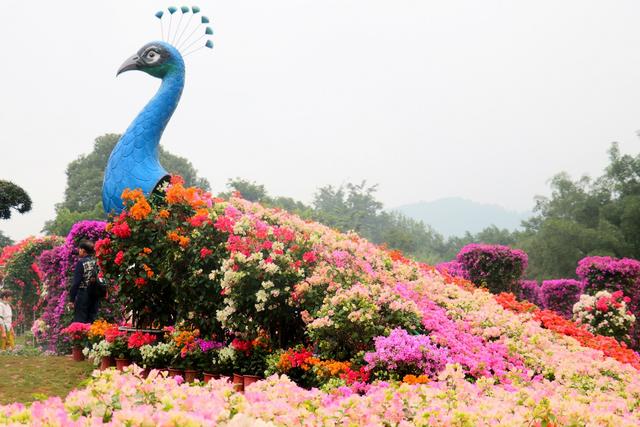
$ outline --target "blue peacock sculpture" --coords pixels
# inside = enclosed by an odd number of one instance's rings
[[[134,55],[127,59],[117,71],[117,75],[130,70],[139,70],[162,80],[159,90],[129,126],[114,148],[109,158],[105,172],[102,192],[103,206],[106,213],[119,214],[123,208],[121,196],[123,190],[140,188],[146,196],[159,189],[170,176],[159,162],[159,143],[164,130],[179,102],[185,84],[185,67],[183,57],[205,47],[212,48],[213,44],[209,39],[203,44],[197,45],[203,38],[213,33],[207,17],[201,16],[196,25],[189,33],[193,17],[200,12],[199,7],[184,7],[179,8],[169,6],[167,15],[162,10],[155,15],[161,22],[162,41],[157,41],[146,44]],[[180,11],[180,19],[172,34],[173,15]],[[164,35],[163,17],[168,17],[169,24],[166,41]],[[185,27],[181,25],[185,15],[190,15]],[[198,39],[198,30],[205,26]],[[187,53],[181,55],[180,49]]]

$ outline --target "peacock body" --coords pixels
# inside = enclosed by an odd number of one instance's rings
[[[155,41],[145,45],[122,65],[118,71],[118,75],[125,71],[136,70],[142,71],[162,81],[160,87],[155,95],[137,116],[121,137],[110,155],[104,175],[102,195],[103,206],[106,213],[120,214],[124,207],[121,196],[125,189],[141,189],[147,197],[168,179],[169,175],[159,162],[159,144],[162,135],[179,102],[185,84],[185,68],[183,56],[175,46],[165,41]],[[204,33],[201,37],[212,34],[211,27],[206,27]],[[208,39],[203,47],[211,48],[213,44]],[[203,15],[200,24],[205,24],[210,21]],[[169,8],[170,17],[176,12],[178,8]],[[184,6],[181,10],[183,15],[191,10]],[[199,8],[192,7],[193,14],[199,13]],[[164,12],[158,12],[155,16],[161,19]],[[172,35],[170,26],[168,36]],[[179,30],[176,30],[175,39]]]

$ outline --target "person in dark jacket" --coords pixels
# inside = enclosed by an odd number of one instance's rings
[[[100,298],[96,290],[97,272],[97,262],[94,256],[94,247],[93,242],[86,240],[81,240],[78,245],[78,254],[80,259],[76,262],[70,295],[70,299],[74,306],[74,317],[73,322],[91,323],[96,319]]]

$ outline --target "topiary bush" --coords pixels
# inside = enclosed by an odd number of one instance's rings
[[[520,279],[528,264],[528,258],[525,252],[500,245],[478,244],[474,243],[464,246],[457,256],[457,260],[467,272],[469,280],[478,285],[488,288],[490,292],[497,294],[504,292],[514,292]]]
[[[517,295],[518,299],[522,301],[525,300],[537,305],[540,306],[542,305],[540,298],[540,284],[535,280],[521,280],[518,287],[517,291]]]
[[[586,257],[579,261],[576,273],[584,282],[584,292],[594,296],[597,292],[605,290],[611,292],[622,291],[624,295],[631,299],[630,304],[631,309],[634,313],[637,312],[640,299],[640,261],[633,259],[625,258],[619,259],[606,256],[593,256]]]
[[[571,319],[573,315],[573,305],[579,300],[580,296],[583,292],[583,284],[577,280],[571,279],[559,279],[555,280],[549,280],[543,281],[540,290],[540,301],[544,309],[552,310],[556,312],[567,319]]]

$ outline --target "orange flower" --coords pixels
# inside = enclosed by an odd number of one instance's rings
[[[168,233],[168,237],[171,241],[178,242],[180,241],[181,237],[177,232],[173,231]]]
[[[189,245],[190,239],[187,237],[180,236],[179,239],[179,245],[184,248],[185,247]]]
[[[409,384],[424,384],[429,382],[429,380],[428,376],[424,375],[420,375],[416,377],[417,376],[409,374],[404,376],[403,381]]]
[[[143,268],[145,271],[148,278],[149,278],[153,277],[154,273],[152,269],[146,264],[143,264]]]
[[[133,218],[137,220],[141,220],[147,217],[151,212],[151,208],[149,204],[145,198],[141,198],[130,208],[130,213]]]
[[[152,253],[152,249],[147,247],[146,247],[144,248],[143,249],[143,253],[148,254]]]
[[[169,218],[170,214],[168,210],[164,209],[161,209],[159,213],[159,217],[164,218],[164,219]]]
[[[138,189],[132,190],[126,189],[121,193],[121,198],[124,200],[130,200],[134,201],[144,197],[142,190]]]
[[[110,232],[113,226],[113,224],[111,223],[107,223],[106,227],[105,225],[105,230],[108,232]]]

